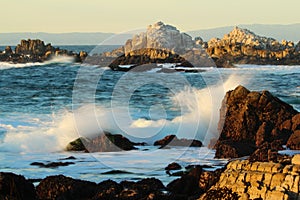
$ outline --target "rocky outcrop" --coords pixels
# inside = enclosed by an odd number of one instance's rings
[[[216,65],[220,67],[229,66],[233,66],[233,64],[262,64],[260,65],[271,64],[277,65],[284,64],[291,65],[300,63],[300,52],[298,46],[293,43],[294,42],[284,40],[280,42],[272,38],[263,37],[259,36],[252,32],[246,29],[242,29],[236,26],[230,33],[225,35],[222,39],[217,38],[213,38],[208,41],[206,50],[209,55],[216,61]]]
[[[10,199],[15,200],[32,199],[32,200],[36,199],[36,197],[34,185],[27,180],[22,176],[18,175],[12,173],[0,172],[0,199]]]
[[[169,135],[164,138],[160,140],[154,142],[154,146],[161,146],[161,148],[165,147],[166,146],[177,146],[194,147],[200,147],[202,146],[202,142],[198,140],[182,139],[178,139],[176,135]]]
[[[103,53],[100,55],[94,55],[87,58],[86,62],[100,65],[101,66],[107,66],[111,63],[111,67],[116,70],[125,70],[117,67],[120,64],[127,65],[134,64],[133,68],[142,64],[157,63],[180,63],[184,67],[197,67],[206,66],[210,67],[214,66],[213,60],[209,58],[203,46],[204,44],[202,39],[198,37],[193,40],[192,37],[185,33],[181,33],[176,27],[159,22],[152,25],[149,25],[145,32],[142,32],[134,36],[126,42],[123,46],[112,51]],[[182,63],[183,59],[187,62]],[[176,57],[182,57],[178,60]]]
[[[226,34],[222,39],[214,38],[205,43],[200,36],[194,39],[190,36],[179,31],[176,27],[159,22],[149,25],[145,32],[139,33],[129,40],[121,47],[110,52],[106,52],[97,56],[89,56],[87,62],[103,66],[107,66],[111,63],[117,64],[119,62],[114,62],[115,58],[121,59],[123,64],[127,65],[132,63],[133,59],[135,66],[145,64],[144,60],[149,60],[143,49],[154,49],[158,51],[167,51],[180,56],[190,63],[195,67],[234,67],[235,64],[253,64],[264,65],[268,64],[277,65],[287,65],[300,64],[300,43],[295,45],[293,42],[284,40],[280,42],[272,38],[264,37],[257,35],[249,30],[236,27],[228,34]],[[155,63],[159,60],[160,62],[167,63],[162,58],[158,52],[156,57],[153,59]],[[135,52],[135,56],[140,56],[143,58],[140,60],[131,56],[132,52]],[[117,71],[122,69],[114,67]]]
[[[85,181],[73,179],[62,175],[59,175],[55,176],[50,176],[42,180],[36,188],[36,192],[38,197],[38,199],[92,199],[92,197],[96,194],[97,190],[97,184],[92,182]]]
[[[69,143],[66,148],[67,151],[75,151],[96,152],[110,152],[126,150],[127,151],[137,149],[133,146],[137,144],[135,143],[134,143],[129,140],[123,136],[119,134],[113,134],[105,132],[105,133],[99,135],[99,136],[92,138],[79,138]]]
[[[79,53],[77,53],[53,47],[51,44],[46,44],[42,41],[37,39],[35,40],[27,39],[29,40],[22,40],[20,44],[17,45],[14,52],[12,50],[10,46],[7,46],[2,54],[0,54],[0,61],[3,62],[25,63],[30,62],[43,62],[49,60],[54,57],[59,56],[68,56],[73,58],[75,62],[81,62],[87,57],[87,53],[82,51]]]
[[[216,150],[216,158],[233,158],[240,157],[252,154],[259,147],[266,142],[271,142],[277,140],[280,145],[286,144],[293,131],[290,127],[285,126],[286,122],[293,119],[293,118],[298,112],[291,106],[282,101],[267,91],[257,92],[251,92],[242,86],[239,86],[233,90],[228,92],[223,100],[220,112],[220,118],[218,130],[219,130],[220,134],[219,138],[215,146]]]
[[[219,180],[215,185],[211,187],[209,191],[199,199],[209,199],[204,197],[209,194],[213,191],[218,191],[225,187],[226,187],[239,196],[239,199],[266,199],[270,200],[276,199],[280,200],[289,199],[296,199],[300,198],[299,194],[300,174],[300,165],[290,160],[288,164],[281,163],[263,162],[256,162],[252,163],[247,160],[236,160],[227,164],[225,171],[221,175]]]
[[[171,51],[159,49],[148,48],[144,48],[142,49],[134,50],[115,59],[109,66],[112,70],[118,70],[120,71],[125,69],[128,71],[140,65],[142,65],[152,63],[157,63],[155,64],[164,63],[175,63],[175,65],[187,67],[193,67],[193,65],[177,54],[172,53]],[[121,68],[120,65],[132,65],[131,67],[127,68]],[[158,68],[158,66],[152,66],[152,68]],[[146,70],[148,69],[147,67]]]

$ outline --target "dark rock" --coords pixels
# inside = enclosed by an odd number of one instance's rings
[[[165,187],[160,180],[153,178],[148,178],[140,180],[139,182],[123,181],[120,184],[122,185],[124,189],[119,196],[120,196],[120,199],[147,199],[147,197],[151,196],[155,196],[157,197],[153,199],[162,199],[164,195],[163,195],[162,191],[165,190]]]
[[[200,147],[202,146],[202,142],[197,140],[183,139],[178,139],[177,136],[173,135],[169,135],[164,138],[160,140],[154,142],[155,147],[156,146],[159,146],[164,147],[168,145],[169,146],[177,146],[196,147]]]
[[[290,149],[295,150],[300,150],[300,130],[296,130],[290,137],[287,143],[287,147]]]
[[[211,199],[218,200],[237,200],[239,199],[239,195],[236,193],[232,191],[233,190],[226,187],[222,187],[224,188],[220,188],[212,189],[205,193],[200,199],[201,200],[213,200]]]
[[[74,156],[71,156],[64,158],[58,160],[76,160],[76,158]]]
[[[68,56],[73,57],[76,62],[81,62],[87,57],[87,53],[85,52],[81,52],[78,54],[71,51],[63,50],[54,47],[49,44],[45,45],[44,42],[38,39],[34,40],[29,39],[27,40],[21,40],[21,43],[16,46],[15,51],[16,52],[13,52],[10,46],[7,46],[4,52],[5,53],[0,53],[0,61],[5,62],[23,63],[32,62],[43,62],[48,60],[52,58],[53,57],[61,55],[62,56]]]
[[[124,71],[128,71],[136,68],[138,68],[132,71],[147,71],[157,67],[157,65],[152,64],[155,63],[181,63],[181,66],[188,67],[193,67],[193,65],[177,54],[175,54],[170,51],[161,49],[147,48],[143,48],[141,49],[135,50],[128,53],[122,55],[115,59],[109,66],[112,70]],[[120,65],[133,65],[132,67],[128,68],[121,68]]]
[[[47,168],[56,168],[62,166],[66,166],[71,165],[76,163],[72,162],[52,162],[44,164],[45,163],[38,162],[34,162],[29,165],[36,166]]]
[[[179,170],[183,168],[177,163],[173,162],[174,163],[170,163],[165,169],[166,170]]]
[[[62,175],[57,175],[59,176],[50,176],[42,180],[38,186],[36,188],[36,192],[39,199],[92,199],[97,192],[98,190],[97,184],[91,182],[73,179]]]
[[[79,138],[69,143],[66,148],[66,151],[86,151],[86,148],[83,142],[84,141],[86,141],[86,139],[85,139],[81,137],[82,138]]]
[[[0,172],[0,199],[6,200],[19,200],[28,199],[32,200],[36,199],[35,189],[33,184],[29,181],[28,181],[22,176],[13,174],[13,173]]]
[[[292,117],[298,113],[293,107],[280,100],[267,91],[260,92],[251,92],[242,86],[239,86],[233,90],[228,92],[223,100],[220,115],[219,128],[220,136],[215,146],[216,150],[216,158],[234,158],[252,154],[259,146],[265,142],[271,142],[275,140],[281,141],[281,144],[285,144],[290,136],[290,132],[280,128],[285,121],[292,119]]]
[[[133,173],[121,170],[113,170],[109,171],[101,173],[102,174],[106,175],[113,174],[131,174]]]
[[[196,177],[189,175],[185,175],[178,179],[177,179],[168,184],[167,187],[168,191],[169,191],[175,194],[187,195],[189,196],[194,195],[200,192],[200,189],[198,185],[198,180]]]
[[[97,191],[93,198],[91,199],[100,200],[107,200],[112,199],[110,200],[117,199],[118,199],[118,195],[122,192],[123,188],[121,184],[119,184],[114,181],[110,180],[107,180],[102,182],[97,185]]]
[[[251,156],[250,154],[249,161],[252,162],[257,162],[255,161],[262,162],[278,162],[278,158],[279,156],[278,152],[279,150],[283,150],[282,143],[281,141],[276,140],[270,143],[268,142],[266,142],[260,146],[258,148]]]
[[[77,151],[96,152],[109,152],[125,150],[127,151],[136,149],[138,149],[134,147],[135,143],[132,142],[123,136],[119,134],[112,134],[106,132],[96,137],[90,139],[88,138],[79,138],[69,143],[66,148],[67,151]]]

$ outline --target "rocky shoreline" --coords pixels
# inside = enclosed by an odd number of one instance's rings
[[[291,149],[299,150],[300,142],[299,138],[300,124],[300,114],[289,105],[275,97],[267,91],[257,92],[251,92],[242,86],[239,86],[232,91],[228,91],[223,101],[220,113],[219,131],[220,135],[215,145],[217,158],[232,158],[225,167],[212,171],[207,170],[208,166],[195,165],[183,167],[176,163],[171,163],[165,168],[167,175],[180,177],[165,185],[159,180],[151,177],[137,181],[123,181],[119,183],[109,180],[97,183],[75,179],[61,175],[50,176],[38,181],[39,183],[35,188],[31,180],[27,180],[23,177],[12,173],[0,172],[0,199],[118,199],[122,200],[149,199],[185,199],[189,200],[196,199],[208,200],[213,199],[241,199],[245,200],[252,199],[300,199],[300,154],[290,156],[278,153],[285,145]],[[135,145],[141,145],[132,142],[121,135],[114,135],[107,132],[95,138],[80,138],[70,143],[66,150],[92,152],[130,150],[135,149]],[[157,141],[153,145],[159,145],[162,149],[168,146],[187,146],[202,147],[202,142],[195,140],[178,139],[175,135],[170,135]],[[75,164],[70,160],[77,159],[70,156],[62,161],[50,163],[42,163],[34,162],[30,165],[53,168]]]

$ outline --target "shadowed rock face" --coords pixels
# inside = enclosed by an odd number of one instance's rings
[[[126,150],[132,150],[136,149],[134,146],[135,144],[123,136],[119,134],[116,134],[105,133],[93,138],[79,138],[69,143],[66,148],[67,151],[76,151],[97,152],[110,152]]]
[[[286,144],[293,131],[282,126],[284,122],[293,118],[298,112],[289,105],[277,98],[267,91],[259,92],[251,92],[242,86],[239,86],[232,91],[228,91],[222,103],[222,106],[220,112],[220,120],[218,129],[220,133],[220,136],[215,146],[216,150],[216,158],[234,158],[249,155],[252,153],[265,142],[271,142],[277,140],[281,145]]]
[[[29,182],[22,176],[11,173],[0,172],[0,199],[11,199],[15,200],[32,199],[32,200],[36,199],[35,191],[34,186],[33,184]]]
[[[185,139],[178,139],[176,135],[169,135],[164,138],[160,140],[154,142],[154,146],[161,146],[161,148],[162,148],[168,145],[169,146],[175,146],[196,147],[200,147],[202,146],[202,142],[197,140]]]

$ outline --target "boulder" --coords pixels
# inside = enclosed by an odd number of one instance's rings
[[[287,142],[286,146],[290,149],[295,150],[300,150],[300,130],[297,130],[292,133],[294,134],[292,134]]]
[[[36,188],[36,192],[38,197],[38,199],[92,199],[92,197],[96,194],[98,189],[96,183],[86,181],[78,180],[68,177],[62,175],[59,175],[55,176],[49,176],[42,180]]]
[[[66,148],[67,151],[76,151],[97,152],[110,152],[126,150],[126,151],[131,150],[138,149],[134,147],[135,143],[131,142],[130,140],[119,134],[114,134],[116,135],[106,132],[104,133],[99,135],[99,136],[91,138],[79,138],[69,143]]]
[[[0,199],[2,199],[7,200],[5,199],[17,200],[30,199],[32,200],[36,199],[35,189],[33,184],[27,180],[22,176],[11,173],[4,172],[0,172]]]
[[[234,90],[227,92],[225,97],[223,100],[220,112],[220,119],[218,127],[220,134],[219,138],[215,146],[216,150],[216,158],[234,158],[252,154],[260,145],[266,142],[281,141],[281,145],[285,145],[292,132],[282,128],[282,124],[287,120],[291,120],[298,112],[291,106],[274,96],[269,91],[255,92],[251,92],[243,86],[237,86]]]
[[[291,162],[292,164],[296,165],[300,165],[300,154],[297,154],[293,156]]]
[[[118,199],[118,195],[122,192],[123,188],[123,186],[122,185],[117,183],[114,181],[110,180],[106,180],[98,184],[97,187],[96,193],[93,198],[94,199],[101,200],[114,199]]]
[[[167,170],[179,170],[183,168],[178,164],[179,163],[174,162],[172,163],[171,163],[164,169]]]

